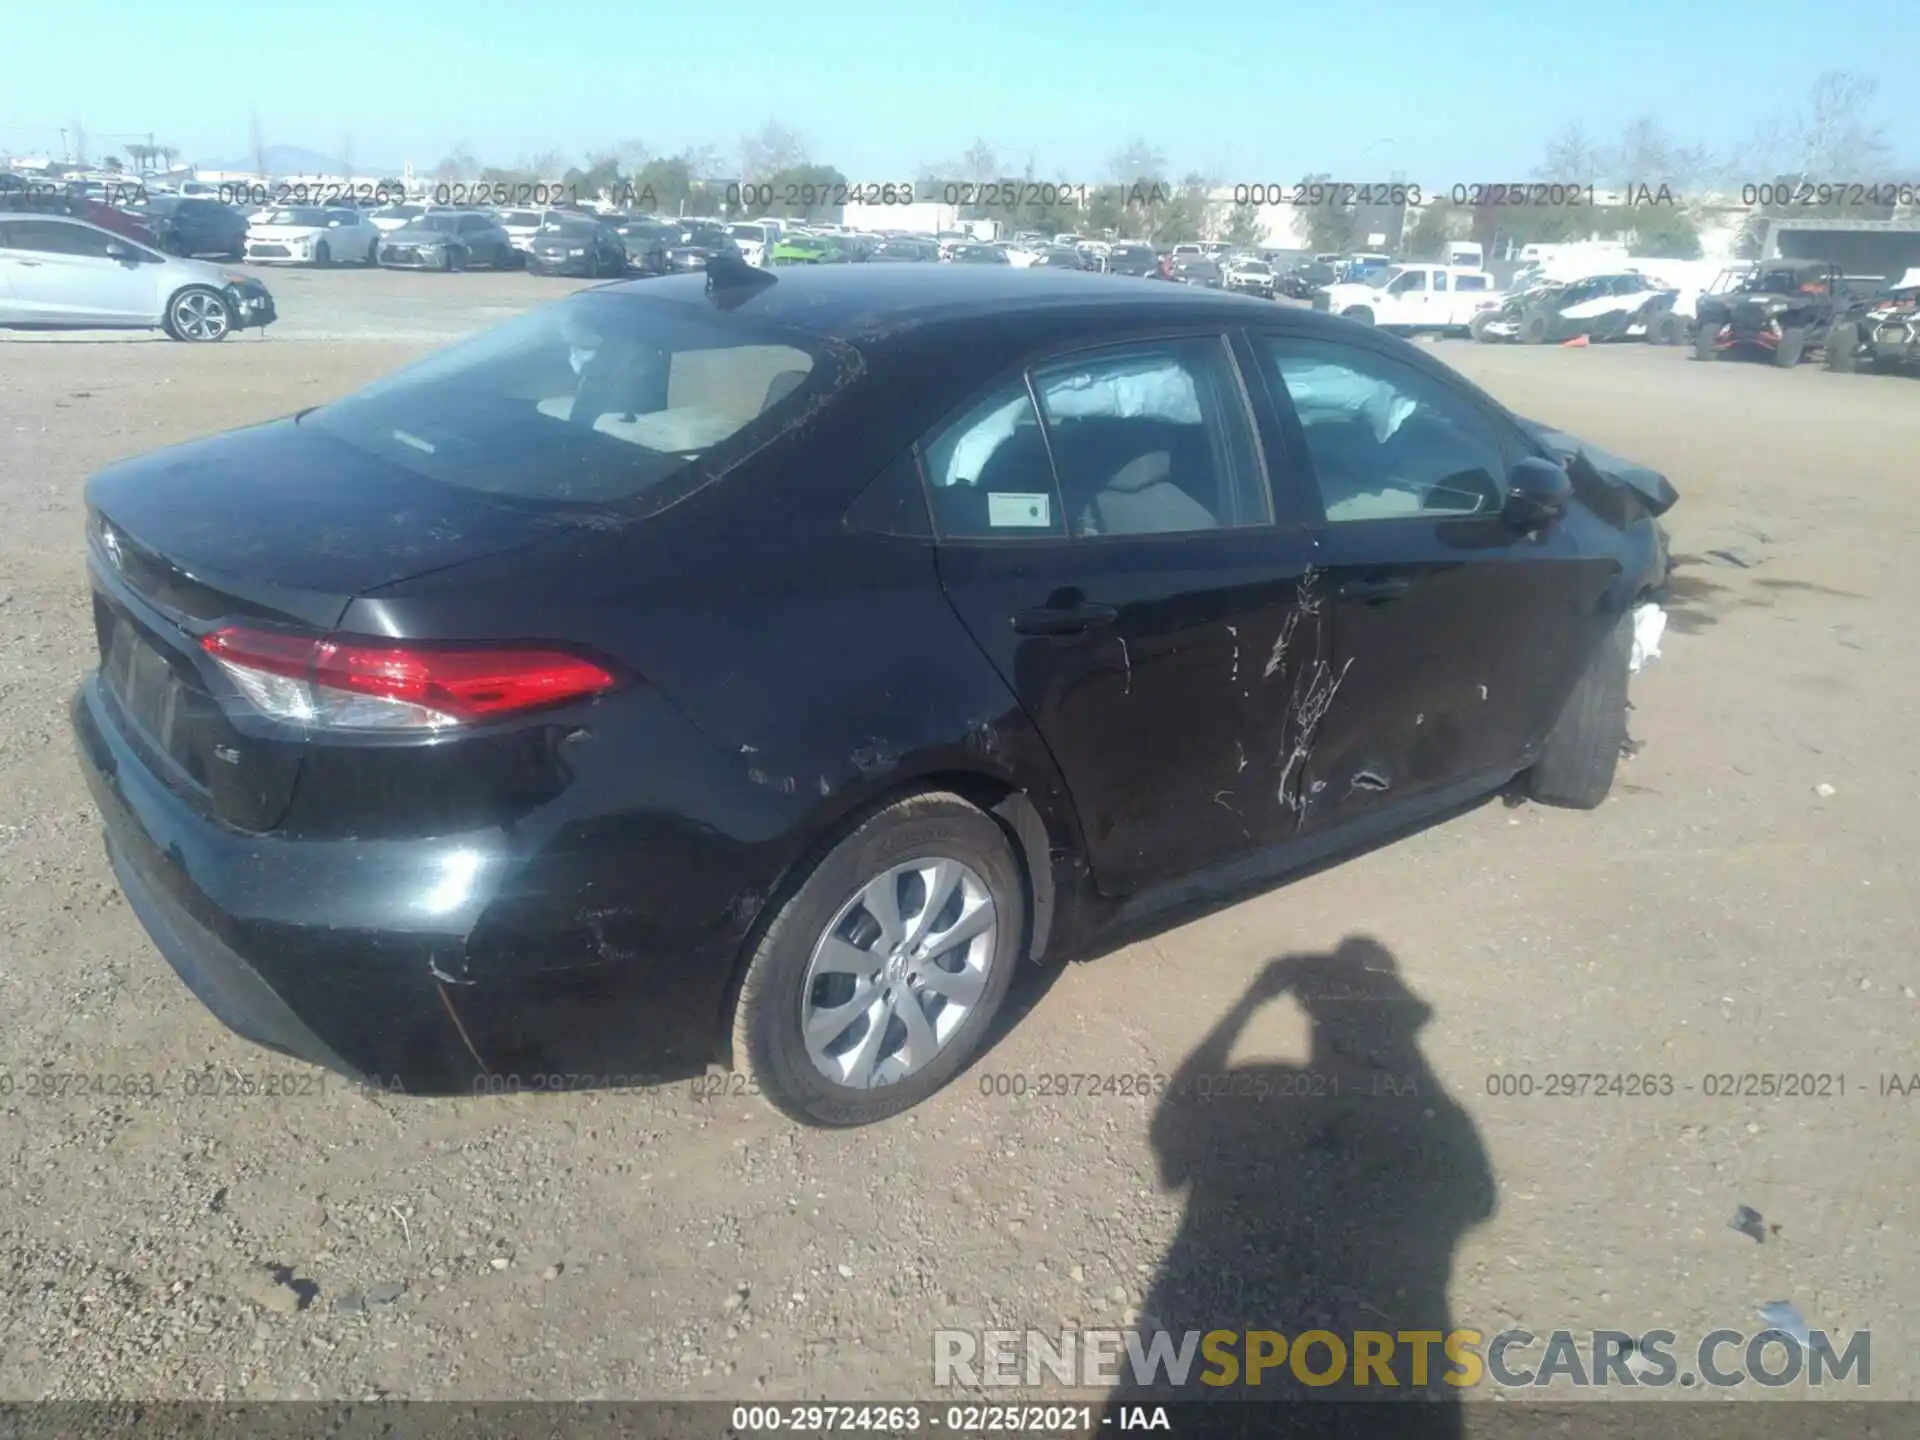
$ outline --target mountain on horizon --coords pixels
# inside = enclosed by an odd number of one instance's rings
[[[343,173],[344,168],[340,158],[297,145],[273,144],[265,147],[264,157],[268,170],[274,174],[300,174],[335,175]],[[247,156],[215,161],[199,162],[202,168],[214,170],[251,172],[256,169],[255,157]],[[371,159],[363,159],[356,156],[353,162],[353,172],[360,175],[398,173],[400,167],[377,164]]]

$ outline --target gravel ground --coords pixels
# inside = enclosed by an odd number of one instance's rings
[[[633,1093],[422,1101],[365,1096],[342,1084],[275,1099],[207,1095],[203,1077],[309,1072],[234,1039],[196,1003],[146,940],[113,885],[67,738],[65,701],[94,656],[79,534],[82,481],[113,458],[321,402],[565,285],[520,275],[274,274],[286,325],[210,348],[95,335],[0,345],[0,1237],[0,1398],[894,1397],[931,1394],[934,1329],[1113,1327],[1144,1314],[1204,1328],[1446,1322],[1483,1328],[1760,1329],[1756,1306],[1790,1299],[1816,1328],[1874,1330],[1873,1396],[1920,1399],[1920,1365],[1897,1342],[1917,1324],[1915,1100],[1881,1095],[1881,1077],[1920,1071],[1914,645],[1920,392],[1905,380],[1717,363],[1641,347],[1510,349],[1443,343],[1438,352],[1517,407],[1667,470],[1683,493],[1671,524],[1680,565],[1666,655],[1635,682],[1637,756],[1595,814],[1489,804],[1397,844],[1033,980],[999,1045],[952,1089],[896,1123],[851,1134],[796,1131],[746,1097],[704,1097],[688,1086]],[[1332,1106],[1280,1098],[1174,1108],[1140,1094],[1035,1095],[1041,1074],[1166,1074],[1216,1060],[1262,1083],[1372,1061],[1398,1091]],[[1288,978],[1340,968],[1386,953],[1412,1003],[1338,1014]],[[1667,1098],[1495,1096],[1490,1074],[1669,1073]],[[1844,1074],[1844,1098],[1709,1098],[1705,1076],[1719,1072]],[[154,1097],[29,1093],[45,1074],[152,1076]],[[1738,1204],[1762,1213],[1763,1244],[1728,1227]]]

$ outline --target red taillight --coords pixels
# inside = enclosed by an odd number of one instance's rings
[[[290,722],[334,728],[391,730],[438,729],[581,699],[614,688],[616,678],[600,665],[560,651],[514,647],[445,647],[394,644],[337,637],[305,637],[230,625],[203,636],[200,643],[250,702],[265,713]]]

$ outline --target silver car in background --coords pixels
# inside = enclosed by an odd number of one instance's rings
[[[0,329],[162,329],[173,339],[192,342],[220,341],[234,330],[265,327],[277,318],[272,296],[258,279],[224,265],[172,256],[86,222],[59,215],[0,213]]]

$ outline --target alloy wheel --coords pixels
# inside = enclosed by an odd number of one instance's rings
[[[226,305],[218,296],[202,291],[181,296],[174,304],[173,315],[177,328],[187,337],[196,341],[211,341],[220,339],[229,330],[230,320]]]

